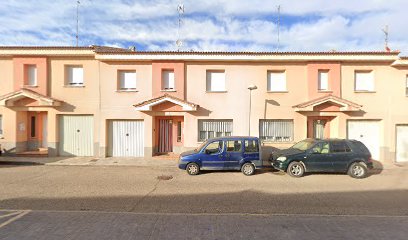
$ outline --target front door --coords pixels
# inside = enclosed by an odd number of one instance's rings
[[[315,172],[321,172],[332,171],[333,165],[332,158],[331,160],[332,155],[330,151],[330,146],[328,142],[323,142],[316,144],[311,150],[308,156],[306,157],[305,162],[306,167],[308,171]]]
[[[158,152],[160,153],[164,153],[173,152],[173,142],[172,129],[172,125],[173,123],[171,119],[160,119],[159,122],[159,147]]]
[[[313,137],[316,138],[321,139],[325,138],[325,127],[327,122],[326,120],[322,120],[318,119],[313,121]]]
[[[208,144],[203,151],[203,156],[201,157],[202,169],[205,170],[220,170],[224,169],[225,160],[224,151],[224,142],[220,140],[216,141],[215,141]]]

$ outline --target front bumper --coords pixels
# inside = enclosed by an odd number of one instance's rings
[[[286,164],[283,162],[275,160],[271,160],[273,161],[270,161],[272,167],[278,170],[285,171],[286,169]]]

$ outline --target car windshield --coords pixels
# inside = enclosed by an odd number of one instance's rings
[[[315,141],[311,139],[308,139],[301,141],[292,146],[291,148],[297,149],[303,151],[310,149],[311,147],[315,145],[316,141]]]
[[[194,151],[199,152],[203,149],[203,148],[208,142],[208,140],[207,140],[202,143],[201,144],[198,148],[194,149]]]

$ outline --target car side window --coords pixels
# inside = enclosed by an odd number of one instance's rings
[[[239,140],[228,140],[230,141],[226,141],[226,146],[227,152],[241,152],[242,150],[242,142]]]
[[[332,142],[331,145],[331,152],[334,153],[340,153],[351,152],[351,150],[349,146],[343,141],[335,141],[337,142]]]
[[[259,148],[258,141],[256,140],[245,140],[245,152],[248,153],[252,153],[259,152]]]
[[[330,151],[330,146],[328,142],[322,142],[317,144],[313,147],[312,152],[317,153],[324,154],[328,154]]]
[[[204,151],[204,153],[209,154],[217,154],[221,152],[222,152],[223,148],[223,141],[215,141],[207,145]]]

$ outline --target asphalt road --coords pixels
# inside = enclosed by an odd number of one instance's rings
[[[381,171],[365,179],[357,180],[341,174],[323,174],[309,175],[300,179],[292,178],[279,172],[263,171],[254,176],[248,177],[239,172],[209,172],[196,176],[189,176],[183,171],[173,168],[82,166],[7,166],[0,166],[0,214],[0,239],[194,239],[268,239],[272,237],[276,239],[308,239],[312,238],[337,239],[405,239],[408,232],[408,172],[407,168]]]

